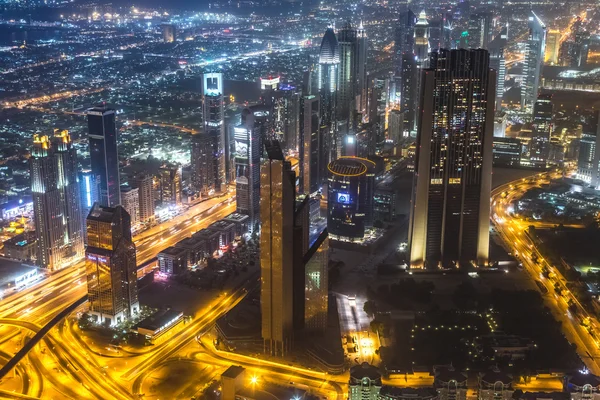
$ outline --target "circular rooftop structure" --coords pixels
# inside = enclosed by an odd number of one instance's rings
[[[328,169],[332,174],[340,176],[349,177],[361,176],[367,173],[369,169],[374,167],[375,163],[367,159],[360,158],[354,157],[342,157],[338,159],[333,161],[328,165]]]

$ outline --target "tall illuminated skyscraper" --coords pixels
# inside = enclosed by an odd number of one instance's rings
[[[544,56],[544,63],[550,65],[558,65],[559,61],[560,40],[561,36],[561,32],[558,30],[549,30],[547,34],[546,46]]]
[[[328,273],[329,251],[329,240],[326,228],[313,244],[305,255],[303,261],[305,272],[305,283],[304,324],[304,328],[309,331],[314,331],[323,332],[327,327],[328,303]]]
[[[347,131],[351,115],[355,108],[355,101],[357,89],[358,67],[357,59],[358,55],[358,45],[357,30],[353,28],[348,21],[338,32],[338,39],[340,59],[339,68],[339,83],[337,103],[336,117],[338,121],[342,122],[346,133]]]
[[[117,145],[118,135],[116,125],[116,111],[105,106],[99,106],[87,110],[88,127],[89,133],[88,137],[89,141],[91,168],[92,174],[98,177],[99,187],[100,187],[99,200],[100,204],[106,206],[113,207],[120,204],[120,187],[119,164]]]
[[[130,317],[139,310],[137,283],[136,250],[132,239],[130,217],[121,205],[114,208],[95,204],[87,218],[87,230],[86,269],[89,304],[89,313],[100,323],[112,326]]]
[[[261,226],[260,249],[261,275],[261,299],[262,333],[265,353],[276,355],[286,355],[291,347],[293,336],[293,257],[295,197],[295,175],[291,168],[291,163],[285,160],[278,142],[274,141],[266,141],[265,145],[267,157],[262,163],[260,173],[260,212]]]
[[[529,18],[529,35],[527,43],[524,68],[524,73],[525,77],[523,85],[521,89],[521,107],[525,109],[531,109],[537,99],[542,66],[544,60],[546,37],[546,26],[536,14],[532,12]]]
[[[493,30],[493,15],[488,12],[470,14],[468,30],[469,38],[469,42],[468,44],[470,48],[480,48],[487,49],[488,43],[492,40]]]
[[[340,60],[340,51],[337,38],[332,28],[328,28],[325,33],[321,44],[319,57],[318,74],[318,89],[320,97],[321,127],[321,146],[322,156],[324,160],[336,159],[338,147],[337,140],[337,108],[338,86],[338,79]],[[323,170],[321,176],[325,176],[325,168],[327,162],[322,164]]]
[[[321,164],[321,158],[323,155],[321,150],[320,119],[320,109],[319,98],[313,95],[302,97],[301,107],[300,126],[300,137],[301,137],[299,154],[300,158],[300,173],[301,177],[300,190],[301,193],[314,193],[319,190],[323,178],[321,173],[324,169]]]
[[[234,128],[234,143],[235,147],[234,154],[236,181],[236,204],[238,213],[249,215],[250,219],[248,224],[250,232],[254,232],[260,221],[260,150],[259,145],[260,127],[255,125],[254,115],[250,109],[244,109],[242,117],[242,124]]]
[[[98,176],[94,175],[90,170],[84,170],[79,175],[80,192],[81,220],[85,230],[85,220],[94,203],[99,201],[99,187]]]
[[[226,189],[225,146],[223,85],[223,78],[221,73],[207,73],[203,75],[203,93],[204,97],[203,106],[203,114],[204,128],[203,137],[199,138],[198,151],[192,153],[192,169],[201,173],[199,178],[204,180],[199,185],[198,190],[213,190],[220,193]]]
[[[548,160],[550,149],[550,142],[553,111],[552,96],[548,94],[541,94],[535,102],[533,109],[533,127],[532,138],[530,144],[530,160],[533,165],[538,167],[545,168]]]
[[[130,186],[138,189],[139,201],[139,218],[141,223],[152,224],[155,219],[155,208],[153,192],[153,185],[152,176],[142,173],[132,176],[129,180]]]
[[[70,136],[67,131],[55,130],[52,138],[45,135],[34,135],[33,144],[30,161],[31,185],[33,199],[37,244],[37,260],[39,265],[50,270],[57,270],[73,264],[81,260],[84,254],[84,246],[83,227],[80,206],[80,189],[78,184],[76,151],[73,147]]]
[[[414,31],[414,46],[416,73],[414,80],[415,94],[412,107],[417,114],[419,110],[419,98],[421,91],[421,86],[422,82],[421,71],[429,66],[429,25],[425,11],[422,11],[419,15]],[[416,131],[416,125],[414,126],[409,126],[410,131]],[[417,124],[417,117],[414,118],[414,123]]]
[[[506,72],[506,67],[504,55],[504,49],[507,44],[507,29],[505,26],[501,31],[488,45],[488,50],[490,54],[490,67],[496,71],[496,97],[495,106],[497,111],[500,111],[502,107],[502,99],[504,92],[504,88]]]
[[[361,20],[357,30],[357,45],[356,68],[357,72],[356,83],[357,87],[356,94],[357,98],[356,107],[356,111],[363,116],[366,115],[367,109],[367,50],[368,40],[366,32]]]
[[[489,56],[486,50],[461,50],[444,50],[432,53],[430,67],[423,72],[423,88],[421,92],[421,108],[415,167],[415,183],[412,200],[409,233],[411,266],[419,268],[453,265],[460,262],[474,261],[479,265],[487,264],[489,249],[489,227],[495,84],[495,72],[489,68]]]

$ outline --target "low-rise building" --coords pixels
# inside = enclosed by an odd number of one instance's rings
[[[377,400],[438,400],[439,396],[435,389],[430,387],[417,388],[403,387],[382,386],[381,390],[377,396]]]
[[[161,310],[146,318],[132,328],[132,331],[144,336],[151,341],[155,340],[183,321],[183,313],[172,309],[164,309],[166,310]]]
[[[224,248],[230,245],[233,241],[235,237],[236,229],[235,224],[224,220],[220,220],[210,225],[207,229],[219,233],[219,248]]]
[[[160,272],[165,274],[172,275],[176,275],[181,273],[186,270],[187,266],[187,251],[184,249],[171,246],[161,251],[157,256],[159,268]]]
[[[235,212],[230,214],[221,220],[229,223],[233,223],[235,226],[235,234],[238,238],[248,232],[249,227],[248,225],[250,221],[250,217],[247,215]]]
[[[350,370],[349,391],[348,400],[378,400],[378,396],[382,387],[381,373],[378,368],[365,362],[361,364],[353,366]]]
[[[7,258],[20,261],[30,261],[36,259],[36,244],[37,240],[34,232],[24,232],[24,233],[17,235],[3,243],[4,256]]]
[[[191,236],[194,238],[205,242],[206,251],[210,257],[213,253],[219,249],[220,245],[220,238],[221,234],[217,231],[208,229],[202,229]]]
[[[196,237],[188,237],[176,243],[174,247],[186,250],[186,256],[188,268],[197,265],[205,260],[208,254],[205,241],[202,240]]]
[[[434,367],[434,385],[439,395],[439,400],[466,400],[467,396],[467,375],[457,370],[451,365],[447,366],[438,366]]]
[[[493,137],[493,165],[501,167],[519,167],[521,163],[522,144],[520,140],[516,138],[502,137]]]
[[[565,375],[563,382],[563,387],[564,391],[570,394],[571,400],[596,400],[600,399],[600,377],[597,376],[590,373],[586,369],[572,374]]]
[[[513,380],[511,375],[506,374],[502,372],[497,368],[494,368],[486,372],[479,373],[478,380],[478,400],[512,400],[512,396],[514,391],[512,385]]]

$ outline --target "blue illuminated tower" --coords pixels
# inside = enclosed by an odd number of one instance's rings
[[[99,195],[99,203],[106,206],[113,207],[120,204],[120,188],[119,163],[117,145],[116,111],[103,105],[87,110],[89,135],[88,135],[90,152],[91,168],[92,174],[98,177],[99,186],[100,190]]]

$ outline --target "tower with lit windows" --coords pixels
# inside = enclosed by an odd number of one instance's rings
[[[89,142],[91,171],[94,176],[98,177],[100,191],[99,196],[99,201],[102,205],[113,207],[120,204],[120,187],[119,164],[117,146],[118,134],[116,124],[116,111],[103,105],[87,110],[88,127],[89,133],[88,138]]]
[[[260,150],[259,146],[260,140],[260,126],[256,125],[254,115],[250,109],[244,109],[242,116],[242,123],[234,128],[234,140],[235,150],[234,154],[236,181],[236,200],[237,212],[250,216],[250,221],[248,224],[250,232],[254,232],[260,221]]]
[[[526,47],[526,51],[524,69],[525,80],[521,88],[521,108],[531,110],[537,99],[539,87],[539,83],[544,59],[546,39],[546,26],[538,16],[532,11],[528,21],[529,33]]]
[[[548,94],[542,94],[537,99],[533,108],[533,125],[532,139],[530,143],[530,160],[533,165],[542,168],[546,167],[550,151],[550,142],[553,111],[552,96]]]
[[[86,220],[87,229],[86,268],[89,305],[89,312],[99,323],[112,326],[123,321],[139,311],[137,280],[136,249],[132,240],[130,216],[123,207],[119,206],[113,208],[95,204]]]
[[[203,123],[204,129],[203,133],[192,136],[191,162],[192,178],[192,185],[194,189],[204,195],[225,191],[226,180],[225,139],[224,118],[223,77],[221,73],[207,73],[202,76],[203,104]]]
[[[325,176],[325,168],[329,160],[334,160],[337,156],[337,109],[338,87],[338,78],[340,62],[340,51],[338,41],[334,32],[333,28],[328,28],[325,33],[320,48],[318,70],[318,90],[320,98],[321,126],[321,147],[322,159],[328,161],[321,163],[322,172],[321,177]]]
[[[496,83],[495,72],[489,68],[489,53],[485,50],[441,50],[431,54],[430,68],[423,70],[420,108],[419,129],[415,167],[415,185],[413,191],[409,232],[411,266],[416,268],[457,265],[462,262],[474,262],[482,266],[488,262],[491,177],[495,87]]]
[[[37,261],[40,266],[52,270],[57,270],[74,264],[82,259],[84,254],[84,243],[80,191],[78,182],[76,150],[67,131],[55,130],[53,136],[39,135],[34,135],[33,144],[30,161],[31,185],[33,201],[37,243]]]
[[[291,168],[290,162],[285,160],[281,149],[277,141],[266,141],[265,145],[267,156],[262,163],[260,170],[260,215],[261,225],[260,248],[261,278],[261,301],[262,335],[265,353],[282,356],[286,355],[292,346],[293,334],[293,265],[295,194],[295,175]]]

